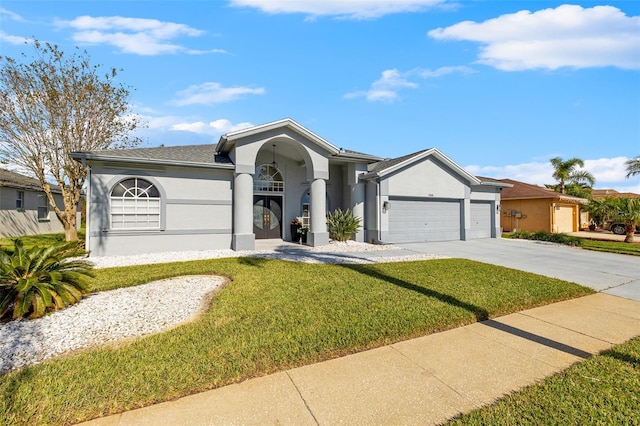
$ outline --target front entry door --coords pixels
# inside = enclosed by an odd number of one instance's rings
[[[282,196],[270,196],[254,195],[253,216],[253,229],[256,239],[263,239],[282,238],[282,229],[281,225],[282,215]]]

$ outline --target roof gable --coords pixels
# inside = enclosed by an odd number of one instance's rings
[[[408,167],[428,157],[432,157],[438,160],[448,167],[462,179],[469,182],[474,185],[481,185],[482,181],[465,170],[441,152],[436,148],[432,148],[423,150],[393,159],[387,159],[369,165],[368,169],[368,173],[362,176],[363,179],[382,178],[403,168]]]
[[[235,145],[236,141],[262,133],[280,129],[288,129],[302,136],[314,144],[326,151],[331,155],[336,155],[340,153],[340,149],[316,134],[309,130],[290,118],[280,120],[240,130],[235,131],[222,135],[217,146],[218,153],[228,155]]]

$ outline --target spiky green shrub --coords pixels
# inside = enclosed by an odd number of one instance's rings
[[[350,209],[342,210],[338,208],[327,217],[327,222],[330,238],[337,241],[346,241],[350,239],[352,235],[356,233],[361,226],[361,219],[355,216]]]
[[[47,312],[65,307],[80,300],[87,291],[88,287],[88,278],[93,276],[93,264],[80,258],[87,253],[75,242],[56,243],[47,247],[35,246],[26,250],[21,241],[16,239],[12,249],[0,248],[0,319],[15,319],[24,317],[35,318],[43,316]]]

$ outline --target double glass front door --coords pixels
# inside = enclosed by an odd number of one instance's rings
[[[282,196],[272,196],[254,195],[253,214],[253,229],[256,239],[263,239],[282,238]]]

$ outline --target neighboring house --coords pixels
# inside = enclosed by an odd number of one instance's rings
[[[64,232],[64,227],[50,207],[46,195],[42,190],[38,180],[21,174],[0,168],[0,237],[9,237]],[[63,208],[63,201],[58,187],[52,186],[52,191],[58,207]]]
[[[619,198],[640,198],[640,194],[626,192],[622,193],[612,189],[592,189],[592,199]]]
[[[501,210],[500,221],[503,231],[510,232],[515,230],[536,231],[544,231],[553,233],[574,232],[579,231],[581,226],[580,213],[580,206],[587,204],[587,199],[571,196],[538,186],[509,179],[501,179],[500,182],[507,183],[512,186],[503,190],[501,196]]]
[[[326,225],[326,215],[337,208],[350,209],[363,220],[363,228],[353,237],[357,242],[386,243],[421,241],[462,240],[499,237],[498,206],[500,202],[500,191],[506,184],[494,181],[483,181],[467,172],[435,148],[391,160],[339,148],[289,118],[222,135],[217,145],[176,146],[72,153],[72,157],[89,166],[86,233],[87,248],[95,256],[133,254],[151,252],[222,249],[253,250],[257,239],[292,239],[289,223],[299,216],[309,229],[307,244],[318,247],[329,243],[329,236]]]

